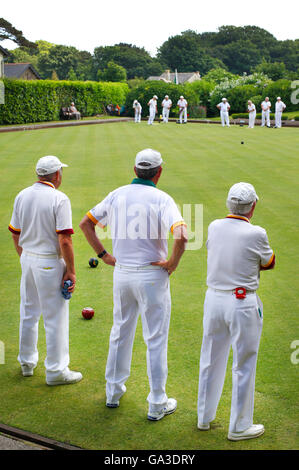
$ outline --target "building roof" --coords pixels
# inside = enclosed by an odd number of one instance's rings
[[[175,82],[177,75],[178,81],[178,83],[181,84],[186,82],[196,75],[200,78],[199,72],[185,72],[171,73],[170,71],[166,71],[160,76],[151,76],[146,79],[149,80],[161,80],[167,82]]]
[[[20,78],[27,69],[29,68],[31,71],[36,77],[36,78],[41,79],[40,75],[38,73],[30,63],[5,63],[4,66],[4,76],[7,78]]]
[[[2,47],[1,46],[0,44],[0,51],[4,57],[5,56],[8,57],[9,55],[8,51]]]

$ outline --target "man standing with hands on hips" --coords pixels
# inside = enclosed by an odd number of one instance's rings
[[[281,128],[281,120],[283,111],[286,109],[286,105],[285,104],[281,99],[281,97],[277,97],[277,100],[275,104],[275,128]]]
[[[139,152],[136,156],[134,169],[136,177],[132,182],[113,191],[101,202],[88,212],[79,224],[92,248],[108,264],[114,265],[113,296],[114,305],[113,314],[113,324],[110,336],[109,352],[106,367],[106,407],[115,408],[119,406],[119,400],[126,391],[125,384],[130,374],[132,350],[136,326],[139,314],[141,314],[144,340],[147,346],[147,368],[150,390],[148,397],[148,419],[156,421],[175,411],[177,406],[176,400],[167,396],[166,391],[167,369],[167,348],[171,306],[169,277],[175,270],[185,249],[187,238],[186,226],[176,204],[170,196],[156,187],[161,175],[163,162],[160,152],[150,149],[146,149]],[[103,226],[110,225],[113,245],[113,256],[106,252],[95,231],[96,224]],[[173,233],[174,241],[171,257],[167,261],[167,240],[169,231]]]
[[[222,100],[217,106],[217,107],[220,111],[221,122],[223,127],[226,125],[228,127],[230,127],[229,120],[229,114],[230,106],[226,98],[222,98]]]
[[[203,336],[200,360],[198,403],[198,429],[205,431],[210,430],[210,424],[215,418],[217,408],[222,392],[230,346],[233,350],[232,389],[231,412],[228,439],[235,441],[257,437],[264,433],[264,425],[253,425],[253,413],[256,365],[263,320],[263,309],[262,304],[256,292],[259,286],[260,271],[274,268],[275,256],[269,245],[267,234],[264,228],[250,224],[258,199],[254,188],[251,184],[241,182],[232,186],[228,193],[227,204],[230,213],[226,218],[215,220],[209,225],[207,245],[208,256],[207,263],[207,290],[204,303]]]
[[[58,385],[71,384],[79,381],[83,378],[81,373],[69,370],[69,301],[63,298],[61,290],[65,281],[69,280],[73,283],[68,289],[69,294],[74,291],[76,280],[73,249],[71,235],[73,235],[71,206],[68,197],[58,189],[62,181],[62,168],[69,166],[64,164],[55,156],[46,156],[39,159],[36,166],[37,182],[20,192],[15,199],[12,217],[9,227],[17,253],[20,257],[22,273],[21,282],[19,353],[18,359],[20,363],[23,376],[32,376],[38,361],[38,324],[42,312],[46,334],[47,356],[45,360],[46,376],[46,384],[51,385]]]

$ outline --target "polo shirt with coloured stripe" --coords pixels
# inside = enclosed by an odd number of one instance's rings
[[[89,211],[86,215],[95,223],[102,227],[109,226],[113,245],[113,254],[119,264],[126,266],[145,266],[157,261],[167,259],[169,233],[178,225],[185,224],[181,214],[173,198],[166,193],[158,189],[152,181],[135,178],[131,184],[121,187],[109,193],[105,199]]]

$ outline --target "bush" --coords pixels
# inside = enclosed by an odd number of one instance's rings
[[[242,119],[247,118],[248,120],[248,113],[237,113],[231,115],[232,119]],[[256,115],[256,119],[262,119],[262,115],[261,113],[257,113]],[[270,113],[270,118],[271,120],[275,120],[275,115],[274,113]],[[282,120],[288,120],[288,116],[283,114],[282,116]]]
[[[211,111],[212,115],[216,115],[218,111],[216,107],[223,97],[225,97],[229,100],[232,112],[241,112],[247,109],[247,101],[253,96],[258,96],[264,94],[265,87],[271,82],[267,77],[262,74],[254,74],[231,80],[226,80],[215,86],[215,87],[210,94],[211,106]],[[257,103],[255,103],[256,107]]]
[[[122,105],[125,103],[128,87],[126,83],[92,82],[38,80],[34,81],[4,79],[5,93],[5,103],[0,106],[0,124],[22,124],[32,122],[37,122],[59,120],[59,115],[61,107],[67,107],[73,101],[80,112],[82,116],[90,116],[102,113],[105,109],[105,106],[110,103]]]
[[[299,115],[296,115],[294,118],[295,121],[299,121]]]
[[[214,84],[203,79],[201,80],[195,81],[191,83],[186,83],[185,85],[186,89],[190,89],[191,90],[196,94],[198,101],[198,103],[202,106],[206,108],[206,115],[210,115],[211,111],[210,94],[213,89],[215,85]],[[204,117],[202,116],[195,116],[195,115],[192,117]]]
[[[268,96],[270,100],[272,105],[272,109],[274,110],[277,97],[280,96],[282,100],[286,105],[286,109],[290,112],[299,110],[299,105],[291,102],[291,97],[295,90],[291,87],[292,81],[285,79],[281,79],[267,85],[264,89],[264,96]]]
[[[135,99],[139,101],[142,107],[142,116],[145,117],[149,115],[148,101],[156,94],[158,97],[157,105],[158,111],[158,115],[162,114],[162,108],[161,104],[165,96],[168,95],[172,102],[172,107],[170,111],[170,117],[178,116],[178,111],[177,102],[182,94],[188,103],[188,113],[190,117],[193,117],[191,113],[193,108],[199,105],[199,99],[195,92],[191,88],[184,85],[178,85],[171,83],[166,83],[162,81],[146,81],[136,88],[129,91],[127,95],[125,108],[126,115],[131,116],[135,114],[132,106]]]

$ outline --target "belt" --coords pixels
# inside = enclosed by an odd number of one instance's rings
[[[41,254],[35,253],[25,250],[24,249],[22,253],[23,253],[28,256],[39,258],[54,259],[58,259],[62,257],[61,255],[55,254]]]
[[[129,266],[121,265],[117,263],[115,263],[115,265],[118,269],[132,271],[140,271],[149,270],[153,270],[162,269],[160,268],[162,267],[153,265],[137,266]]]
[[[256,290],[248,290],[244,288],[237,288],[230,290],[225,290],[217,289],[210,287],[208,287],[209,289],[213,291],[222,293],[231,294],[231,295],[236,294],[236,289],[245,289],[247,295],[248,294],[252,294],[256,293]]]

